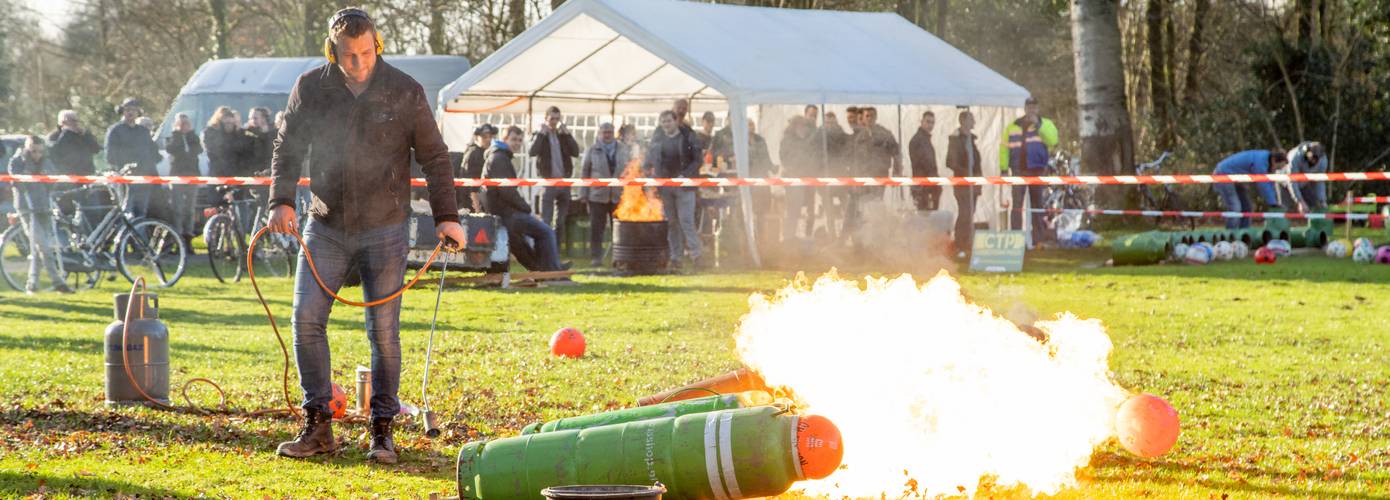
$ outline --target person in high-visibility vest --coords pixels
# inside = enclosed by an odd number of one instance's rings
[[[1058,134],[1055,124],[1049,119],[1041,117],[1038,100],[1031,95],[1025,102],[1025,115],[1016,120],[1008,126],[1000,147],[1000,168],[1015,176],[1040,176],[1045,175],[1052,151],[1058,143]],[[1024,201],[1025,194],[1031,208],[1042,208],[1045,186],[1013,186],[1011,209],[1011,230],[1022,229]],[[1034,243],[1051,239],[1056,234],[1049,236],[1038,229],[1044,228],[1043,213],[1034,213],[1030,224]]]

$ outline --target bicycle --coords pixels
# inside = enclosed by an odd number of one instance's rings
[[[1042,207],[1045,211],[1043,218],[1045,225],[1058,233],[1074,232],[1089,225],[1091,215],[1087,211],[1093,206],[1094,186],[1086,185],[1056,185],[1047,187]],[[1047,175],[1076,176],[1080,175],[1080,158],[1072,158],[1064,152],[1058,151],[1048,163]]]
[[[207,253],[214,276],[222,283],[239,282],[245,270],[249,234],[254,234],[264,227],[269,217],[268,210],[252,199],[236,199],[238,193],[244,192],[244,188],[223,187],[216,188],[218,202],[204,211],[210,216],[205,225],[203,234],[207,247]],[[299,248],[295,241],[286,235],[273,234],[256,247],[257,271],[264,269],[266,274],[281,277],[293,274]],[[244,232],[242,228],[244,223],[239,214],[249,212],[249,204],[257,204],[250,232]]]
[[[1176,210],[1175,204],[1178,198],[1171,184],[1142,184],[1137,186],[1141,196],[1141,209],[1152,211],[1165,211]],[[1136,165],[1136,175],[1143,176],[1151,176],[1162,175],[1162,164],[1172,156],[1170,152],[1164,151],[1156,160]]]
[[[75,210],[70,217],[54,207],[56,236],[59,243],[59,266],[66,279],[72,278],[74,289],[92,289],[99,283],[106,272],[118,272],[132,283],[140,276],[161,288],[173,286],[185,273],[188,254],[186,243],[170,225],[160,220],[129,216],[122,208],[128,190],[123,186],[106,183],[100,185],[86,186],[58,193],[59,198],[70,197]],[[23,290],[27,279],[28,257],[32,247],[21,225],[13,225],[0,234],[0,275],[12,289]],[[106,189],[115,202],[96,225],[90,225],[83,204],[86,194],[97,189]],[[120,173],[129,173],[129,166]]]

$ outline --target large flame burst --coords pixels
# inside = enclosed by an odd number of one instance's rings
[[[1049,337],[1041,343],[987,308],[968,302],[955,280],[944,272],[920,286],[909,276],[868,280],[866,287],[828,273],[810,285],[793,284],[771,296],[755,295],[736,338],[741,361],[764,376],[769,386],[786,388],[806,411],[827,417],[841,429],[846,447],[842,469],[824,480],[806,483],[807,493],[856,497],[897,496],[910,491],[924,496],[974,494],[982,482],[1051,494],[1076,483],[1076,469],[1087,465],[1094,448],[1113,434],[1115,411],[1128,394],[1112,381],[1107,363],[1112,343],[1098,320],[1082,320],[1068,313],[1034,324]]]
[[[620,202],[615,212],[615,217],[620,221],[641,222],[660,221],[664,220],[662,200],[653,193],[648,193],[644,187],[638,186],[624,186]],[[639,159],[633,159],[627,166],[622,177],[625,180],[636,178],[641,172]]]

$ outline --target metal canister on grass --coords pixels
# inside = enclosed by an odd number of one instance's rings
[[[545,422],[539,422],[529,425],[522,430],[523,435],[546,432],[583,429],[608,425],[660,418],[666,418],[729,409],[747,408],[772,404],[773,398],[765,391],[747,391],[739,393],[711,396],[687,400],[682,400],[576,417],[566,418]]]
[[[157,294],[147,293],[124,293],[114,295],[114,310],[115,320],[105,329],[106,405],[111,406],[149,403],[140,393],[141,389],[153,399],[165,405],[169,404],[170,361],[169,332],[158,316],[159,304]],[[125,322],[128,308],[130,321],[128,327]],[[132,382],[139,385],[138,389]]]
[[[795,481],[825,478],[838,468],[844,453],[839,431],[828,419],[813,415],[794,415],[779,407],[766,406],[647,420],[576,430],[547,432],[466,444],[458,455],[457,476],[460,499],[490,500],[533,497],[544,488],[566,485],[641,484],[661,483],[668,489],[666,496],[675,499],[734,499],[773,496],[787,491]]]
[[[370,402],[372,395],[372,373],[370,368],[358,365],[356,368],[356,392],[357,396],[356,407],[357,412],[362,415],[367,415],[370,411]]]

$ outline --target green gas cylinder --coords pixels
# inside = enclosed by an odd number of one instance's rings
[[[772,496],[787,491],[795,481],[824,478],[838,468],[844,451],[838,429],[823,416],[791,414],[779,407],[765,406],[660,418],[582,429],[539,433],[466,444],[458,455],[457,472],[460,500],[536,499],[544,488],[565,485],[644,484],[662,483],[668,490],[664,498],[725,500]]]
[[[544,432],[580,429],[659,418],[671,417],[729,409],[744,408],[769,405],[774,399],[765,391],[747,391],[741,393],[710,396],[694,399],[671,402],[550,421],[533,423],[522,430],[522,435]]]

